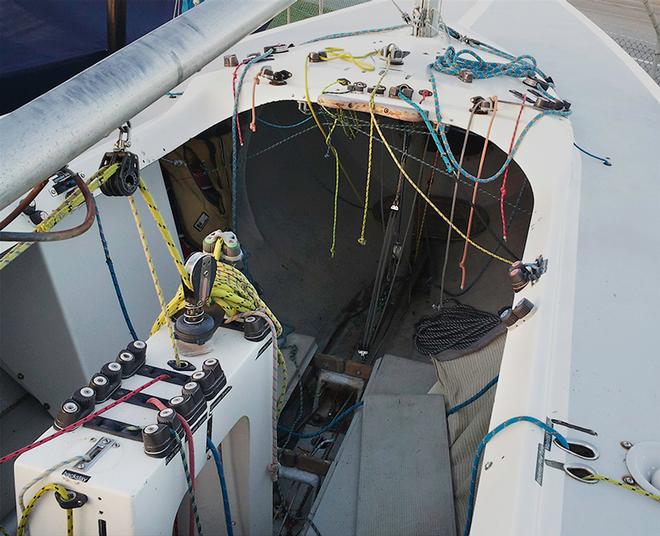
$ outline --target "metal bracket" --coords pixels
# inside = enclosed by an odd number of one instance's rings
[[[112,439],[107,437],[103,437],[97,441],[91,449],[89,449],[85,455],[87,459],[76,464],[75,468],[79,470],[88,470],[98,461],[100,457],[112,447],[120,447],[119,443]]]

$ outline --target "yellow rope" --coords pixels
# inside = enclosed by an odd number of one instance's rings
[[[336,47],[326,47],[325,51],[328,57],[324,58],[321,56],[322,61],[342,60],[352,64],[364,71],[374,71],[375,67],[373,64],[361,61],[359,60],[371,57],[378,54],[378,51],[371,51],[365,54],[359,56],[355,56],[349,52],[346,51],[342,48]]]
[[[660,495],[654,494],[638,487],[631,485],[625,483],[599,474],[595,474],[584,477],[585,480],[592,480],[608,482],[608,483],[616,485],[622,488],[635,493],[649,498],[656,501],[660,502]]]
[[[57,494],[63,499],[68,499],[68,491],[62,485],[51,483],[43,486],[30,500],[22,514],[18,524],[17,532],[17,536],[23,536],[31,513],[43,495],[50,491],[52,491]],[[66,509],[67,525],[67,536],[73,536],[73,516],[72,509]]]
[[[407,173],[401,163],[397,158],[382,131],[376,119],[374,112],[373,96],[370,102],[370,111],[371,119],[386,149],[394,162],[402,174],[410,184],[432,209],[460,236],[468,243],[483,253],[492,257],[510,266],[514,262],[506,258],[502,257],[478,244],[466,236],[430,199],[415,183]]]
[[[161,309],[161,315],[167,311],[166,303],[161,289],[156,271],[150,252],[135,200],[133,196],[129,196],[128,200],[138,233],[148,267],[150,272],[154,287]],[[173,350],[177,368],[180,365],[180,358],[174,334],[174,329],[169,316],[165,316],[165,321]]]
[[[34,229],[35,232],[45,232],[51,229],[66,216],[75,210],[76,208],[84,203],[84,199],[81,191],[77,191],[66,197],[63,203],[50,213],[46,219],[37,225]],[[120,164],[114,164],[100,169],[87,181],[87,185],[90,192],[94,192],[109,178],[113,175],[118,168]],[[0,259],[0,271],[10,263],[32,246],[33,242],[19,242],[10,248]]]
[[[140,192],[150,213],[156,224],[168,251],[178,271],[183,282],[190,288],[190,284],[188,275],[185,269],[183,260],[177,248],[170,232],[147,186],[141,178],[139,184]]]

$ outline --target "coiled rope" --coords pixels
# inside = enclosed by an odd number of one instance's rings
[[[443,307],[436,315],[422,319],[415,324],[415,332],[413,336],[413,340],[418,353],[432,357],[448,350],[463,350],[469,348],[489,332],[500,324],[500,319],[497,315],[477,309],[471,306],[463,304],[455,300],[451,300],[455,305]]]

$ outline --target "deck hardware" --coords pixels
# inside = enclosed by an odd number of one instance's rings
[[[529,98],[524,94],[518,91],[514,90],[509,90],[509,92],[526,103],[534,103],[534,100]],[[505,101],[499,101],[502,102],[507,102]]]
[[[553,424],[562,426],[588,434],[594,436],[598,436],[597,432],[591,429],[577,425],[558,419],[553,418],[551,421]]]
[[[328,58],[327,57],[327,53],[324,51],[316,51],[308,53],[308,57],[309,61],[313,63],[317,63],[323,61]]]
[[[307,116],[311,114],[308,104],[304,100],[302,101],[298,101],[298,111],[303,114]]]
[[[427,89],[420,89],[418,92],[422,97],[420,104],[423,103],[426,98],[431,96],[433,95],[432,91],[431,91]]]
[[[635,480],[632,476],[628,475],[624,475],[622,478],[622,480],[625,484],[632,485],[637,485],[636,481]]]
[[[402,84],[390,87],[388,94],[389,98],[399,98],[398,94],[401,93],[407,98],[411,99],[414,93],[413,88],[407,84]]]
[[[403,65],[403,59],[410,54],[410,51],[404,51],[399,48],[396,44],[391,43],[385,47],[381,50],[381,55],[388,60],[390,65]]]
[[[295,45],[291,44],[281,43],[263,47],[263,52],[265,53],[271,50],[271,54],[279,54],[289,52],[287,51]]]
[[[567,449],[558,442],[557,442],[556,438],[553,438],[553,444],[558,448],[579,458],[587,460],[595,460],[599,458],[599,453],[595,446],[580,440],[568,439],[569,448]]]
[[[625,440],[623,441],[621,441],[620,444],[623,448],[627,450],[633,447],[633,443],[629,441]]]
[[[348,90],[354,92],[363,93],[366,88],[367,87],[365,83],[361,81],[357,81],[352,84],[349,84],[347,87]]]
[[[185,309],[184,314],[177,318],[174,329],[177,337],[187,343],[201,346],[211,338],[216,329],[215,321],[204,309],[210,296],[217,268],[215,258],[211,255],[200,252],[196,252],[189,257],[184,268],[189,273],[192,290],[184,286],[185,302]]]
[[[587,477],[594,476],[596,473],[592,468],[586,465],[578,464],[564,464],[563,467],[564,472],[570,477],[580,482],[588,484],[597,484],[599,480],[593,480],[587,479]]]
[[[475,96],[470,99],[470,101],[472,104],[470,111],[478,115],[485,115],[489,113],[493,108],[493,103],[491,99],[487,99],[480,96]]]
[[[266,62],[267,61],[271,61],[273,58],[272,54],[268,56],[260,57],[264,55],[263,54],[263,53],[255,52],[256,53],[251,53],[247,55],[245,62],[246,63],[256,58],[262,57],[258,61],[257,59],[256,63]]]
[[[116,444],[116,440],[106,437],[101,437],[85,454],[85,459],[76,464],[75,468],[79,470],[89,470],[100,458],[107,451]]]
[[[525,317],[532,312],[534,308],[534,304],[529,300],[527,298],[523,298],[512,310],[513,315],[519,320],[523,319]]]
[[[286,85],[288,79],[292,77],[292,73],[286,70],[281,70],[279,71],[273,72],[270,81],[270,85],[280,86],[282,85]]]
[[[75,179],[75,172],[74,172],[66,166],[62,168],[52,177],[53,186],[49,190],[51,196],[55,197],[67,191],[76,186]]]
[[[67,490],[67,498],[60,497],[59,493],[56,493],[55,496],[58,503],[61,508],[66,510],[79,508],[86,504],[88,499],[87,495],[77,492],[71,490]]]
[[[367,92],[371,93],[375,92],[376,95],[382,95],[385,93],[386,87],[383,85],[379,84],[378,86],[372,86],[367,88]]]
[[[473,73],[468,69],[461,69],[456,76],[459,80],[465,83],[472,83],[473,79]]]
[[[514,293],[521,292],[530,282],[533,286],[547,270],[548,261],[541,256],[540,256],[532,263],[522,263],[521,261],[517,261],[512,264],[509,270],[509,275]]]
[[[223,58],[224,66],[227,67],[235,67],[239,65],[238,59],[236,54],[228,54],[230,55],[225,55]]]
[[[101,191],[108,196],[129,196],[136,192],[139,182],[139,159],[137,155],[126,150],[131,144],[131,127],[130,122],[126,122],[125,124],[119,127],[119,134],[114,146],[114,150],[109,152],[105,153],[100,164],[100,168],[114,164],[119,164],[117,171],[110,177],[106,181],[101,187]]]
[[[48,214],[47,212],[41,210],[37,210],[35,202],[32,202],[23,210],[23,214],[29,217],[29,218],[34,225],[37,225],[44,221]]]

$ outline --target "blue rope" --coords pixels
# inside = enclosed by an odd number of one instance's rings
[[[282,129],[290,129],[295,128],[304,124],[313,118],[311,115],[310,116],[297,123],[288,125],[283,125],[272,123],[260,118],[257,119],[257,121],[265,125],[273,128]]]
[[[580,151],[590,157],[597,160],[602,162],[605,166],[612,166],[612,164],[609,158],[610,157],[600,157],[589,152],[578,145],[574,141],[573,145]]]
[[[476,483],[481,456],[486,445],[494,436],[509,426],[519,422],[529,422],[537,426],[555,437],[558,443],[568,449],[568,443],[565,437],[556,430],[543,422],[531,416],[519,416],[508,419],[486,434],[479,444],[473,462],[471,472],[470,488],[468,500],[466,525],[463,532],[463,536],[469,536],[474,510],[474,506]]]
[[[227,536],[233,536],[233,526],[228,493],[223,466],[218,450],[211,440],[211,439],[207,437],[207,447],[211,452],[214,459],[220,482],[222,493],[224,511],[225,517]]]
[[[350,32],[345,32],[330,34],[312,39],[299,44],[303,45],[313,43],[320,41],[348,37],[373,33],[377,33],[394,30],[406,27],[409,25],[407,24],[401,24],[397,25],[379,28],[359,30]]]
[[[134,328],[129,315],[122,293],[110,254],[108,244],[104,233],[96,200],[94,200],[96,218],[99,234],[103,249],[108,270],[110,274],[115,292],[127,327],[134,341],[139,339]]]
[[[556,116],[565,117],[571,113],[567,111],[548,110],[539,112],[535,117],[530,120],[520,133],[517,140],[509,154],[499,170],[492,176],[484,178],[479,178],[473,175],[460,166],[449,144],[444,124],[442,124],[442,115],[440,109],[436,80],[431,64],[429,70],[433,91],[436,119],[441,140],[438,140],[438,136],[425,111],[416,103],[404,95],[400,91],[398,94],[399,98],[414,108],[422,118],[434,141],[439,152],[443,158],[447,172],[451,174],[456,170],[463,176],[472,181],[483,184],[492,182],[498,179],[505,171],[515,156],[523,140],[529,131],[539,120],[545,116]],[[449,159],[449,164],[445,160]]]
[[[486,384],[481,390],[474,395],[463,402],[452,407],[448,409],[446,413],[447,417],[459,411],[477,400],[487,392],[495,385],[497,384],[500,375],[496,375],[493,379]]]
[[[332,428],[352,412],[360,408],[365,404],[361,401],[346,409],[335,417],[325,426],[320,429],[316,432],[308,433],[298,433],[284,426],[278,426],[278,430],[289,434],[293,437],[303,439],[307,439],[317,437]]]
[[[522,55],[515,58],[509,55],[503,57],[510,59],[507,63],[491,62],[486,61],[474,51],[467,49],[462,49],[457,52],[453,46],[449,46],[443,55],[439,56],[432,65],[433,70],[449,75],[456,75],[462,70],[469,70],[474,79],[484,79],[502,76],[507,76],[517,78],[534,77],[539,72],[535,58],[530,55]]]
[[[231,194],[232,208],[231,221],[232,225],[232,229],[235,233],[237,229],[237,194],[238,172],[238,147],[237,126],[238,106],[241,88],[247,72],[253,64],[266,58],[272,54],[273,50],[271,48],[262,54],[253,58],[246,63],[237,84],[232,118],[232,190]]]

